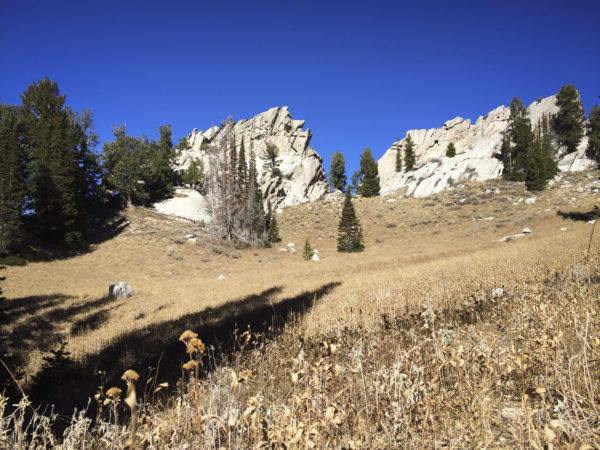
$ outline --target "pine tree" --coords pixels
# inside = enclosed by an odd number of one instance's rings
[[[246,154],[243,137],[242,136],[238,160],[238,176],[240,184],[242,188],[242,192],[246,195],[247,182],[248,174],[248,169],[246,161]]]
[[[515,181],[525,181],[528,167],[530,163],[529,153],[534,137],[530,119],[522,101],[517,96],[511,100],[510,107],[509,127],[505,135],[509,136],[510,140],[514,145],[509,146],[510,151],[505,148],[500,151],[504,151],[503,160],[505,164],[503,177]],[[507,160],[510,166],[508,171],[506,165]],[[503,148],[506,143],[503,142]]]
[[[361,180],[357,193],[365,197],[371,197],[379,195],[380,191],[380,181],[377,164],[374,159],[370,148],[365,148],[361,156],[360,166]]]
[[[405,170],[408,172],[414,170],[416,161],[416,157],[414,151],[414,143],[409,133],[405,139],[404,146],[404,156]]]
[[[269,221],[268,240],[269,243],[274,243],[281,242],[281,238],[279,233],[278,226],[275,215],[276,214],[272,213]]]
[[[264,170],[268,171],[273,176],[277,177],[281,175],[281,172],[278,166],[279,164],[279,150],[277,146],[273,144],[267,143],[265,152],[261,157],[264,161]]]
[[[453,143],[454,142],[450,142],[447,147],[446,152],[446,156],[450,158],[455,157],[456,155],[456,149]]]
[[[359,252],[364,249],[362,231],[360,224],[356,216],[352,201],[350,190],[347,190],[346,193],[339,223],[338,228],[337,248],[338,252]]]
[[[559,171],[558,165],[556,159],[556,150],[554,145],[553,132],[551,128],[549,117],[544,114],[541,119],[538,125],[541,147],[541,152],[544,163],[544,177],[546,181],[552,179]]]
[[[329,175],[329,183],[332,190],[338,190],[344,192],[346,187],[347,181],[345,170],[345,161],[344,157],[342,153],[336,150],[332,156],[332,158]]]
[[[256,159],[254,151],[251,148],[248,172],[248,186],[246,200],[246,227],[249,232],[249,241],[254,243],[261,244],[265,241],[265,217],[262,191],[258,183],[258,174],[256,164]]]
[[[90,158],[86,143],[90,136],[86,136],[75,113],[65,106],[65,96],[60,94],[57,84],[47,78],[31,85],[21,96],[24,132],[21,141],[26,151],[28,160],[27,172],[28,202],[27,208],[34,212],[38,230],[43,230],[44,235],[55,241],[72,248],[82,248],[88,246],[85,241],[86,225],[85,207],[86,195],[89,190],[89,168],[85,165],[95,158]]]
[[[361,176],[362,178],[360,171],[356,170],[358,171],[354,171],[351,177],[350,185],[348,186],[347,191],[353,192],[357,192],[361,182]]]
[[[150,152],[147,163],[148,167],[145,176],[148,195],[151,202],[155,202],[167,198],[171,197],[174,191],[174,186],[176,175],[173,169],[176,156],[176,152],[173,146],[172,137],[171,124],[164,126],[159,126],[159,142],[152,140],[148,145],[148,151]]]
[[[587,151],[589,156],[594,159],[600,164],[600,106],[594,105],[589,112],[589,120],[588,143],[588,149]]]
[[[397,172],[401,172],[402,170],[402,156],[401,149],[402,151],[402,146],[400,143],[400,139],[398,138],[396,143],[395,144],[396,150],[395,167],[395,171]]]
[[[9,105],[0,104],[0,256],[7,253],[9,249],[19,243],[22,232],[21,216],[26,201],[25,176],[25,156],[19,142],[20,128],[17,108]]]
[[[557,135],[559,144],[565,147],[568,154],[576,151],[584,133],[584,112],[581,100],[578,92],[574,85],[568,84],[561,87],[556,97],[556,104],[559,110],[554,119],[554,129]]]
[[[502,136],[501,157],[503,164],[503,175],[505,178],[509,177],[512,172],[512,153],[510,133],[505,131]]]
[[[314,253],[312,249],[308,239],[305,242],[303,253],[303,258],[306,260],[310,260],[313,256]]]
[[[527,190],[532,191],[540,191],[544,189],[547,181],[546,176],[544,156],[543,154],[541,134],[538,130],[530,146],[527,157],[528,157],[527,170],[525,181]]]
[[[204,179],[204,166],[202,160],[197,160],[196,158],[192,158],[189,166],[183,175],[182,178],[183,183],[189,185],[192,189],[196,190],[201,184]]]

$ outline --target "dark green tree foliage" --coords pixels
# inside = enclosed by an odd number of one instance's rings
[[[197,159],[193,158],[189,166],[185,172],[182,177],[182,181],[193,189],[198,189],[204,179],[204,166],[202,161]]]
[[[267,143],[265,152],[261,157],[264,161],[264,169],[272,175],[277,177],[281,175],[281,172],[278,166],[279,164],[279,150],[277,146],[273,144]]]
[[[558,167],[555,158],[555,151],[553,143],[553,138],[548,117],[543,115],[535,129],[533,140],[528,151],[528,161],[525,180],[527,189],[531,191],[540,191],[545,188],[548,180],[558,173]]]
[[[307,239],[305,242],[304,248],[303,251],[303,258],[306,260],[310,260],[313,256],[314,253],[312,248],[311,247],[309,240]]]
[[[361,175],[360,171],[356,171],[352,173],[350,184],[348,187],[348,191],[353,192],[357,192],[360,185],[361,179]]]
[[[455,157],[456,155],[456,149],[454,144],[452,143],[454,142],[450,142],[447,147],[446,152],[446,156],[450,158]]]
[[[408,171],[413,171],[415,167],[416,161],[416,156],[414,152],[414,143],[409,133],[405,139],[404,146],[404,157],[405,169],[408,173]]]
[[[397,172],[401,172],[402,170],[402,146],[400,143],[399,137],[397,141],[395,144],[396,150],[395,167],[395,171]]]
[[[24,205],[26,192],[25,181],[25,157],[20,140],[20,126],[17,107],[0,104],[0,256],[8,253],[9,249],[18,243],[21,233],[21,218]]]
[[[588,149],[588,154],[600,164],[600,106],[595,105],[590,109],[589,114]]]
[[[527,168],[530,163],[529,154],[534,137],[531,122],[522,101],[517,96],[511,100],[510,109],[509,128],[506,132],[512,144],[509,147],[502,150],[505,163],[503,174],[504,178],[516,181],[524,181],[526,177]],[[503,141],[503,148],[507,144]]]
[[[246,196],[246,202],[247,206],[246,211],[246,227],[250,232],[249,242],[260,243],[264,242],[265,234],[265,216],[263,202],[263,194],[258,182],[258,176],[255,153],[251,149],[248,173],[248,186]]]
[[[337,151],[332,155],[329,177],[329,183],[332,190],[338,190],[344,192],[346,187],[347,181],[344,156],[341,152]]]
[[[269,243],[274,243],[281,242],[281,238],[279,233],[278,226],[275,215],[276,214],[272,213],[269,221],[268,240]]]
[[[34,212],[38,230],[43,230],[44,235],[71,248],[86,247],[85,236],[85,201],[94,197],[94,186],[92,174],[97,171],[96,160],[91,156],[88,146],[94,135],[87,135],[75,113],[65,106],[65,96],[60,94],[57,84],[46,78],[30,86],[21,96],[22,104],[22,123],[24,127],[22,142],[26,150],[28,160],[27,177],[28,197],[30,202],[25,206]],[[89,123],[92,119],[88,117],[85,121]]]
[[[559,92],[556,97],[556,104],[559,110],[554,119],[554,128],[560,145],[565,147],[567,154],[576,151],[584,133],[584,110],[577,90],[573,84],[568,84],[560,88]]]
[[[362,230],[353,206],[350,190],[347,190],[338,227],[337,250],[340,252],[361,252],[364,248]]]
[[[124,124],[113,128],[114,141],[104,144],[102,156],[106,173],[105,180],[108,188],[117,191],[124,203],[139,205],[147,204],[161,200],[172,195],[175,176],[172,166],[176,154],[172,143],[170,126],[159,126],[159,141],[150,140],[145,136],[135,138],[127,135]]]
[[[246,159],[246,154],[243,137],[242,137],[239,154],[238,160],[238,177],[243,190],[245,192],[247,186],[248,170]]]
[[[357,193],[365,197],[371,197],[379,195],[380,189],[380,181],[377,164],[374,159],[370,148],[365,148],[361,156],[360,166],[361,180],[359,187],[358,185]]]

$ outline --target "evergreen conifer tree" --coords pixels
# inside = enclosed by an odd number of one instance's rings
[[[529,153],[534,137],[530,119],[522,101],[518,97],[514,97],[510,104],[510,109],[509,128],[506,133],[514,145],[509,145],[507,150],[504,141],[502,152],[504,152],[503,159],[505,163],[504,174],[504,178],[516,181],[525,181],[528,167],[531,161],[529,157]],[[506,168],[506,161],[509,161],[509,169]]]
[[[281,242],[281,238],[279,233],[278,226],[275,215],[275,213],[272,213],[269,221],[268,240],[269,243],[274,243]]]
[[[18,244],[21,236],[21,217],[26,195],[25,182],[25,156],[19,140],[20,128],[17,108],[9,105],[0,104],[0,256],[7,253],[10,248]]]
[[[303,252],[303,258],[306,260],[310,260],[313,256],[314,253],[312,248],[311,247],[309,240],[307,239],[305,242]]]
[[[344,192],[346,187],[347,181],[344,156],[341,152],[337,151],[332,155],[329,177],[329,183],[332,190],[338,190]]]
[[[401,149],[402,151],[402,146],[400,143],[400,139],[398,138],[395,144],[396,150],[395,167],[395,171],[397,172],[401,172],[402,170],[402,154]]]
[[[600,164],[600,106],[595,105],[590,109],[589,114],[588,149],[588,154]]]
[[[267,143],[265,151],[261,158],[264,160],[264,169],[268,172],[273,176],[280,176],[281,172],[278,166],[279,164],[279,150],[277,146],[273,144]]]
[[[501,157],[503,164],[503,175],[505,178],[509,177],[512,172],[512,153],[510,133],[505,131],[502,136]]]
[[[577,89],[571,83],[561,87],[556,97],[556,104],[559,110],[554,119],[554,128],[557,135],[559,144],[565,147],[568,154],[576,151],[584,133],[584,110]]]
[[[362,230],[353,206],[350,190],[347,190],[346,193],[339,223],[338,228],[337,248],[338,252],[361,252],[364,248]]]
[[[454,144],[452,143],[454,142],[450,142],[447,147],[446,152],[446,156],[450,158],[455,157],[456,155],[456,149]]]
[[[193,158],[189,166],[185,172],[182,177],[182,181],[193,189],[198,189],[204,178],[204,166],[202,161],[195,158]]]
[[[95,159],[89,155],[88,143],[91,135],[86,136],[81,124],[81,119],[65,105],[65,96],[60,94],[57,84],[47,78],[31,85],[21,96],[23,133],[21,140],[27,155],[28,162],[27,171],[28,203],[26,207],[34,212],[38,229],[44,231],[44,236],[72,248],[80,248],[88,246],[85,240],[86,228],[85,201],[90,188],[89,172],[91,168],[86,165]]]
[[[358,188],[360,185],[361,179],[361,175],[360,171],[356,170],[358,171],[354,171],[351,177],[350,185],[348,186],[347,191],[354,192],[358,192]]]
[[[379,195],[380,189],[380,181],[377,164],[374,159],[370,148],[365,148],[361,156],[360,166],[361,180],[357,193],[365,197],[371,197]]]
[[[245,196],[247,186],[248,170],[246,159],[246,154],[243,136],[241,142],[240,149],[238,157],[238,176],[240,185]]]
[[[405,139],[404,146],[404,158],[405,168],[406,172],[413,171],[415,167],[416,157],[414,151],[414,143],[409,133]]]

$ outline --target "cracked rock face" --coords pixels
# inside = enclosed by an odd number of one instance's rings
[[[396,156],[399,148],[403,147],[405,139],[393,144],[378,162],[381,190],[381,194],[404,189],[406,195],[418,197],[428,196],[449,188],[462,180],[482,181],[502,176],[503,165],[499,158],[503,132],[508,129],[510,112],[509,107],[501,106],[479,118],[473,125],[469,119],[458,117],[446,122],[441,128],[425,130],[412,130],[408,132],[415,144],[416,170],[407,173],[395,171]],[[594,162],[586,157],[587,140],[585,136],[576,152],[561,157],[558,164],[561,171],[584,170],[595,166]],[[555,103],[555,95],[532,103],[527,109],[533,126],[544,114],[553,116],[558,110]],[[447,145],[452,141],[456,148],[456,156],[452,158],[445,157]]]
[[[310,129],[303,130],[305,121],[292,119],[287,107],[275,107],[252,118],[234,123],[233,130],[238,154],[243,139],[247,163],[249,162],[251,148],[255,153],[260,186],[263,192],[265,202],[271,209],[275,209],[316,200],[328,192],[328,188],[321,157],[309,146],[311,135]],[[209,168],[209,159],[207,148],[212,145],[218,145],[224,136],[224,129],[217,127],[213,127],[205,131],[193,130],[187,139],[191,149],[181,153],[177,162],[176,170],[183,172],[195,158],[203,161],[205,168]],[[276,145],[279,151],[279,167],[282,176],[276,177],[264,170],[264,162],[261,156],[265,154],[267,144]]]

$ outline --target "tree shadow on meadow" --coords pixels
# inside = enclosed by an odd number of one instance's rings
[[[600,210],[596,205],[592,210],[587,212],[569,212],[557,211],[557,214],[564,219],[569,219],[575,221],[589,221],[594,220],[600,218]]]
[[[167,382],[173,387],[182,375],[182,364],[188,359],[185,353],[185,347],[178,339],[182,332],[188,329],[196,332],[207,348],[214,347],[216,354],[226,357],[237,350],[233,331],[263,333],[266,339],[271,339],[280,334],[285,324],[295,315],[304,313],[318,301],[342,283],[333,282],[272,304],[271,298],[283,290],[279,287],[273,287],[262,292],[212,308],[127,333],[96,354],[88,355],[83,362],[74,362],[63,356],[60,362],[52,361],[36,376],[36,381],[30,391],[30,398],[38,405],[55,405],[54,411],[67,417],[71,416],[74,408],[83,409],[99,387],[122,386],[121,376],[126,369],[133,369],[140,374],[140,391],[144,389],[144,383],[153,373],[160,360],[158,383]],[[95,405],[91,404],[87,414],[94,414]],[[204,367],[208,370],[212,369],[207,358]]]

